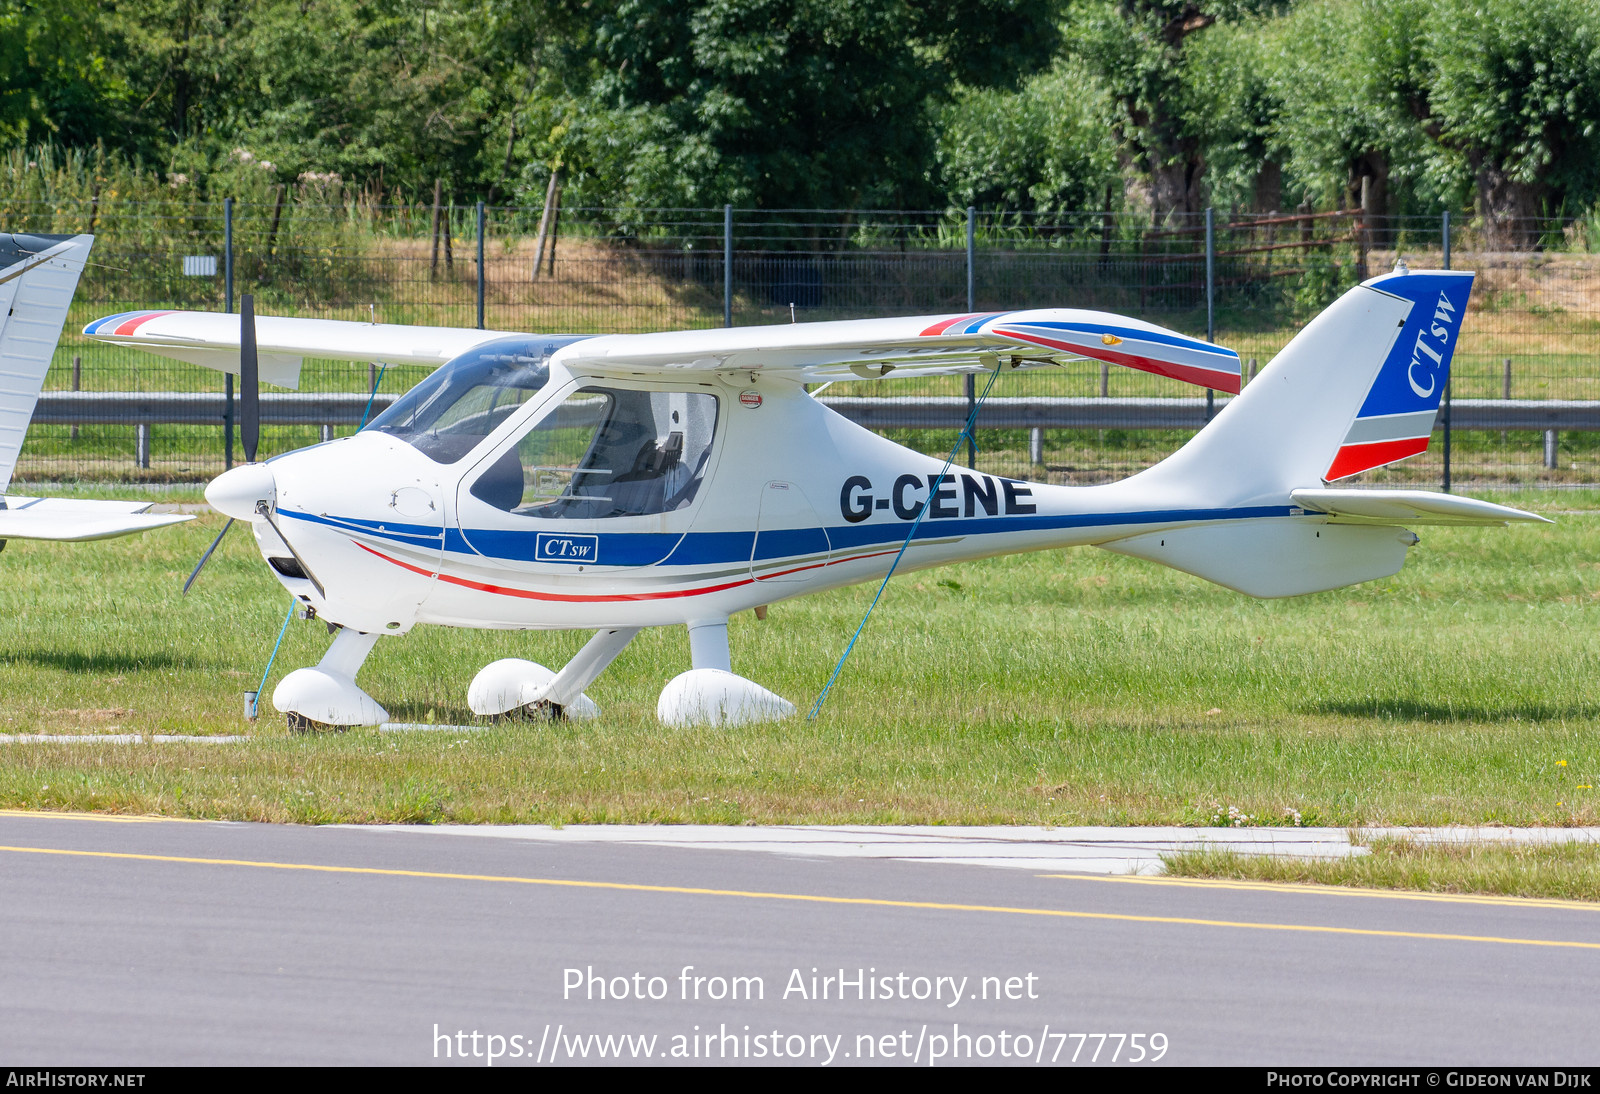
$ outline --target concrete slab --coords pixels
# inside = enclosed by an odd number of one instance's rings
[[[1045,872],[1153,874],[1162,872],[1161,855],[1203,849],[1303,859],[1326,859],[1368,853],[1344,828],[1111,828],[1107,827],[775,826],[636,825],[506,826],[436,825],[432,826],[375,826],[369,831],[455,834],[494,839],[515,839],[564,844],[590,843],[755,852],[815,858],[855,858],[974,865]],[[1600,842],[1600,828],[1517,829],[1498,827],[1454,828],[1386,828],[1364,831],[1359,837],[1402,836],[1424,842]]]

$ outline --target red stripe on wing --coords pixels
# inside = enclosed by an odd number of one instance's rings
[[[1087,346],[1020,332],[1012,329],[996,329],[994,333],[1096,359],[1179,380],[1199,386],[1212,388],[1231,394],[1239,394],[1240,389],[1240,375],[1221,369],[1215,370],[1181,364],[1101,346]]]
[[[138,327],[146,321],[174,313],[170,311],[146,312],[123,321],[110,333],[116,335],[130,335],[136,333]]]
[[[943,334],[951,327],[961,323],[978,317],[979,313],[971,313],[940,321],[930,326],[921,332],[921,336],[933,336]]]

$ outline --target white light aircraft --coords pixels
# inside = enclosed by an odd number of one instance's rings
[[[732,671],[727,625],[730,614],[813,592],[883,578],[915,527],[898,569],[912,570],[1011,552],[1088,545],[1165,564],[1256,597],[1285,597],[1391,576],[1417,541],[1408,524],[1493,525],[1542,518],[1503,506],[1427,491],[1336,489],[1329,483],[1426,449],[1474,277],[1469,272],[1395,272],[1352,289],[1304,328],[1267,368],[1174,456],[1119,483],[1080,487],[1049,486],[953,468],[852,424],[807,393],[806,382],[1032,368],[1088,356],[1235,393],[1240,391],[1236,353],[1141,321],[1100,312],[1059,309],[589,337],[537,335],[310,320],[181,313],[130,313],[89,324],[91,336],[244,373],[292,384],[303,356],[443,364],[356,435],[229,470],[206,490],[215,509],[249,523],[275,577],[318,616],[342,627],[319,664],[286,675],[272,697],[293,727],[375,725],[388,716],[354,679],[378,639],[425,624],[483,628],[592,630],[595,636],[558,672],[521,658],[497,661],[476,674],[467,701],[479,716],[532,708],[582,717],[598,711],[584,691],[645,626],[687,626],[693,666],[664,686],[657,712],[665,724],[731,723],[787,716],[789,702]]]
[[[0,548],[9,539],[80,541],[117,537],[193,519],[189,516],[148,514],[152,502],[45,498],[9,494],[7,490],[78,282],[92,248],[93,235],[36,235],[0,232]]]

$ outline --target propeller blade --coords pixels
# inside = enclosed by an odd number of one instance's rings
[[[183,586],[181,595],[186,595],[189,590],[210,558],[234,523],[234,518],[230,518],[202,556],[197,565]]]
[[[270,505],[263,501],[258,503],[256,510],[259,515],[269,523],[301,569],[317,591],[319,595],[326,599],[326,591],[311,569],[284,535],[281,529],[272,514]]]
[[[253,293],[241,296],[240,403],[241,417],[240,432],[242,446],[247,464],[255,462],[260,435],[259,390],[259,371]]]

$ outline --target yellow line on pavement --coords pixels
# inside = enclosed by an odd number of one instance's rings
[[[151,815],[124,815],[66,811],[57,811],[6,809],[0,809],[0,817],[6,817],[36,819],[65,819],[103,821],[117,823],[150,823],[163,822],[186,823],[217,823],[217,822],[193,818],[181,818]]]
[[[1228,890],[1364,897],[1418,901],[1526,908],[1553,908],[1600,911],[1600,903],[1571,899],[1523,897],[1507,895],[1462,894],[1362,888],[1302,882],[1277,882],[1123,875],[1059,874],[1035,875],[1049,879],[1187,887]]]
[[[0,845],[1,852],[325,873],[382,876],[704,896],[856,906],[981,913],[1074,919],[1409,939],[1600,950],[1600,942],[1484,936],[1298,924],[1289,924],[987,905],[654,885],[631,883],[404,870],[380,868],[195,857]]]

